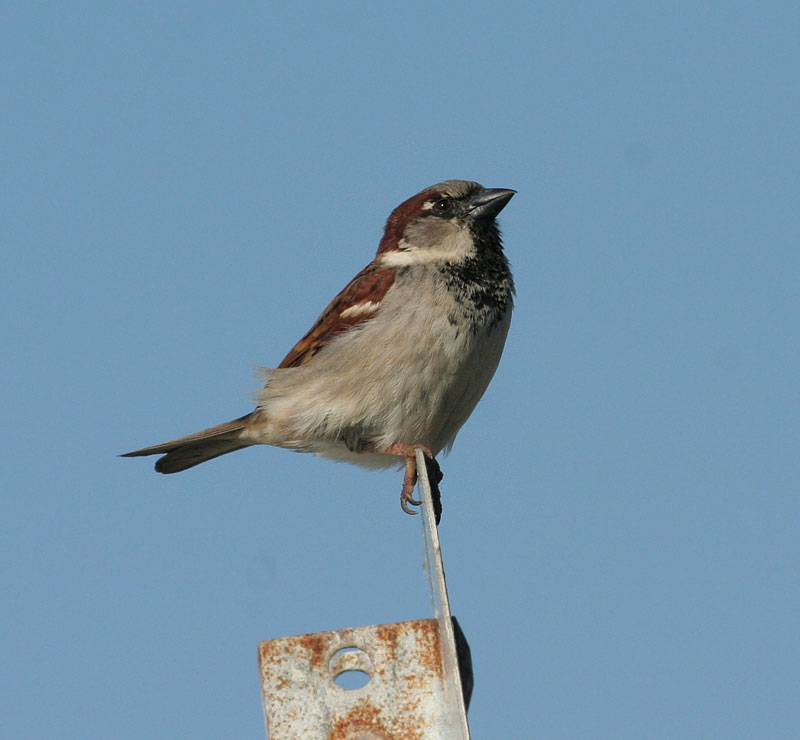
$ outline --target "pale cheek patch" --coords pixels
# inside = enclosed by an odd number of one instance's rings
[[[351,318],[364,316],[376,312],[380,305],[380,302],[366,301],[349,307],[340,313],[340,318]]]
[[[466,230],[460,229],[443,232],[436,242],[424,246],[411,243],[405,239],[401,239],[398,245],[399,249],[395,251],[386,252],[380,256],[380,262],[387,266],[396,267],[449,262],[460,262],[475,254],[475,247],[471,237]]]
[[[427,263],[433,261],[430,254],[416,249],[406,249],[402,250],[394,251],[384,253],[380,258],[380,262],[387,266],[395,267],[408,266]]]

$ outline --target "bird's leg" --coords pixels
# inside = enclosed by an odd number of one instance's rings
[[[395,443],[382,450],[383,453],[405,457],[405,470],[403,486],[401,493],[401,508],[408,514],[417,514],[409,506],[418,506],[422,503],[413,497],[414,489],[417,479],[416,449],[422,449],[424,456],[432,493],[437,525],[441,516],[440,493],[437,485],[443,477],[439,465],[430,449],[422,445],[410,445],[399,443]]]
[[[410,505],[416,506],[420,506],[422,502],[413,497],[414,490],[418,477],[415,457],[405,457],[405,469],[403,485],[401,492],[401,507],[405,513],[412,515],[419,513],[409,508]]]
[[[414,490],[417,480],[416,449],[420,448],[427,457],[432,457],[432,452],[426,447],[419,445],[410,445],[399,443],[395,443],[382,450],[385,454],[390,454],[404,457],[405,461],[405,469],[403,485],[401,493],[401,508],[408,514],[415,515],[417,512],[408,507],[411,505],[418,506],[422,503],[413,497]]]

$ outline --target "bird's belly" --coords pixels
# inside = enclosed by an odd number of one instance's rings
[[[492,327],[480,327],[474,332],[462,323],[453,322],[445,311],[418,311],[404,314],[404,322],[374,322],[336,338],[307,365],[270,371],[260,408],[280,433],[267,434],[263,442],[294,448],[371,467],[386,467],[397,463],[395,457],[362,451],[366,448],[379,450],[396,443],[425,445],[435,453],[449,446],[483,394],[499,362],[509,324],[509,313]]]

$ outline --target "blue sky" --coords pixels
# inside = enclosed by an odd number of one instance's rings
[[[176,476],[157,476],[148,460],[121,460],[114,455],[232,418],[251,409],[255,365],[275,365],[338,290],[371,259],[389,210],[419,189],[446,178],[462,178],[519,191],[500,218],[519,294],[507,348],[494,382],[443,463],[444,518],[440,530],[452,605],[472,647],[476,684],[470,716],[473,737],[750,739],[799,737],[799,444],[800,101],[797,3],[441,3],[91,2],[5,3],[2,12],[1,111],[3,418],[0,579],[4,593],[0,698],[4,738],[264,738],[255,650],[262,639],[429,616],[419,521],[401,513],[399,473],[373,473],[271,448],[249,449]]]

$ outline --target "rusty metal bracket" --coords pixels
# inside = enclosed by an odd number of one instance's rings
[[[259,643],[259,658],[264,709],[269,740],[470,740],[466,714],[472,682],[469,649],[456,621],[451,616],[438,536],[424,458],[421,451],[416,452],[421,496],[425,565],[435,618],[354,628],[270,640]],[[342,681],[347,675],[360,675],[363,685],[356,687]]]

